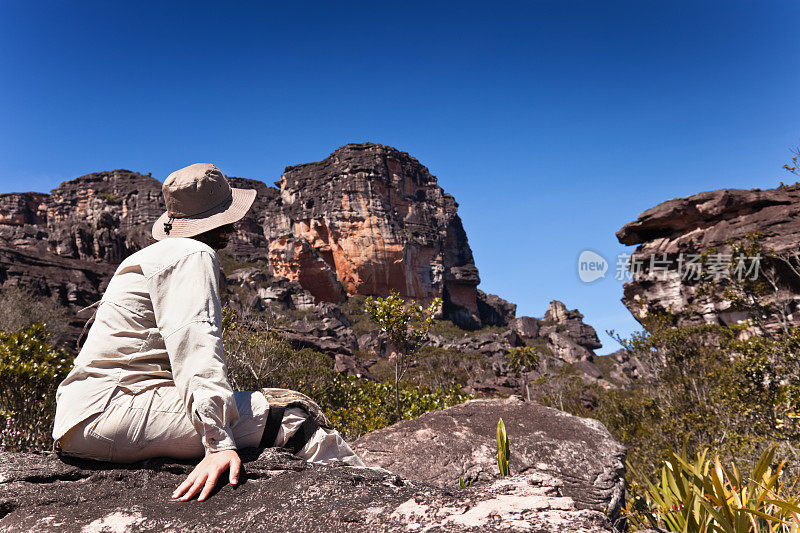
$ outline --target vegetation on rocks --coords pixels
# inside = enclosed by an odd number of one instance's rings
[[[640,525],[656,526],[673,531],[773,531],[790,530],[781,520],[787,519],[796,526],[792,513],[800,494],[798,488],[773,476],[782,471],[798,471],[797,439],[800,435],[800,329],[783,320],[779,329],[762,328],[764,315],[778,313],[786,306],[780,297],[785,293],[770,283],[769,265],[759,279],[739,281],[731,275],[723,288],[704,286],[712,294],[725,294],[734,309],[745,311],[752,319],[728,326],[713,324],[688,325],[676,314],[652,313],[642,319],[643,331],[620,340],[626,350],[652,370],[653,378],[634,379],[628,387],[608,390],[569,379],[540,397],[541,401],[576,414],[598,418],[628,449],[628,464],[634,475],[629,476],[632,519]],[[751,253],[758,248],[758,235],[751,235],[746,242],[732,244]],[[721,468],[724,462],[735,462],[741,467]],[[776,257],[767,250],[760,249],[764,257]],[[786,464],[773,465],[773,456]]]
[[[67,309],[55,302],[49,298],[38,297],[28,290],[17,287],[4,287],[0,292],[0,331],[8,333],[14,333],[30,327],[40,322],[45,328],[47,341],[53,346],[63,346],[71,337],[69,326],[71,316]]]
[[[390,425],[397,420],[396,394],[400,399],[402,419],[414,418],[433,409],[441,409],[461,403],[472,396],[461,393],[461,386],[448,382],[445,376],[435,371],[412,374],[398,383],[388,380],[378,382],[353,376],[346,376],[334,370],[331,356],[309,349],[296,350],[261,317],[257,319],[240,317],[227,306],[223,314],[223,335],[230,383],[235,390],[256,390],[262,387],[280,387],[298,390],[312,397],[321,405],[336,428],[348,439],[354,439],[372,430]],[[0,334],[0,449],[7,451],[26,451],[52,448],[51,430],[55,408],[55,390],[71,368],[74,354],[62,348],[53,348],[52,340],[62,338],[56,322],[48,318],[56,313],[48,308],[47,302],[15,290],[10,294],[0,293],[0,299],[15,302],[15,309],[23,309],[33,317],[47,320],[47,326],[42,323],[28,324],[24,317],[8,312],[0,325],[13,331]],[[417,378],[439,375],[439,379],[427,380]]]
[[[336,428],[347,439],[354,439],[370,431],[390,425],[398,419],[396,397],[400,399],[401,419],[414,418],[433,409],[441,409],[461,403],[471,397],[460,392],[461,387],[454,385],[435,387],[409,379],[397,382],[390,380],[377,382],[364,378],[343,375],[334,371],[332,357],[309,349],[295,350],[263,321],[243,319],[226,307],[223,320],[223,337],[226,349],[229,378],[233,387],[238,390],[257,390],[263,387],[278,387],[294,389],[308,395],[318,402]]]

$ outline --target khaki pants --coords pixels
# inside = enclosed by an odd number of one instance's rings
[[[201,458],[205,453],[201,439],[185,413],[182,402],[175,387],[162,386],[148,389],[135,395],[123,389],[117,389],[103,412],[90,417],[73,428],[57,442],[63,454],[97,460],[125,463],[156,457],[169,457],[179,459]],[[237,448],[259,447],[269,411],[268,402],[262,393],[236,391],[234,395],[240,417],[232,428]],[[297,455],[310,462],[325,463],[341,461],[352,466],[365,465],[335,430],[319,427]],[[275,446],[283,446],[307,418],[305,411],[298,408],[287,408],[275,441]]]

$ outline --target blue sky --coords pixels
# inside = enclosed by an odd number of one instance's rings
[[[579,309],[599,332],[606,353],[617,346],[603,331],[612,328],[626,335],[638,327],[620,301],[622,284],[612,278],[616,254],[629,248],[618,244],[613,233],[644,210],[664,200],[722,187],[768,188],[793,179],[780,168],[800,140],[800,42],[796,31],[800,1],[705,1],[403,2],[284,2],[276,3],[3,1],[0,10],[0,191],[48,191],[64,180],[95,171],[127,167],[163,179],[170,171],[195,161],[214,161],[226,174],[276,181],[286,165],[319,160],[344,143],[370,141],[394,146],[420,159],[456,199],[482,279],[481,288],[518,303],[518,315],[542,316],[552,298]],[[612,264],[608,278],[584,285],[577,277],[576,258],[585,247],[602,253]]]

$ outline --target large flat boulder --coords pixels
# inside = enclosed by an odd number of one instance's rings
[[[286,452],[272,449],[260,453],[256,450],[242,451],[247,476],[237,487],[223,486],[207,502],[172,502],[171,493],[192,470],[192,465],[163,460],[152,460],[127,466],[76,460],[65,461],[53,454],[13,454],[0,452],[0,531],[85,531],[331,531],[379,532],[384,531],[519,531],[595,533],[613,531],[607,518],[599,511],[577,509],[573,500],[558,493],[557,483],[545,474],[530,472],[471,487],[444,489],[428,483],[408,480],[387,471],[343,466],[313,466]]]
[[[597,420],[578,417],[514,397],[506,399],[488,399],[472,400],[448,409],[429,412],[416,419],[400,422],[390,427],[372,432],[355,441],[353,447],[368,465],[383,467],[409,479],[422,481],[444,487],[458,487],[459,477],[468,482],[491,481],[499,476],[496,455],[496,429],[499,418],[503,419],[510,442],[510,473],[543,474],[555,482],[555,488],[565,496],[572,498],[578,508],[604,511],[612,521],[618,520],[624,500],[625,448],[613,438],[606,428]]]

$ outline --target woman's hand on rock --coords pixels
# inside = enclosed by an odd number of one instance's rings
[[[206,500],[216,485],[219,478],[225,471],[229,471],[229,480],[231,485],[237,485],[241,469],[241,460],[236,450],[224,450],[210,453],[196,466],[187,478],[172,494],[172,498],[187,502],[201,490],[198,501]]]

